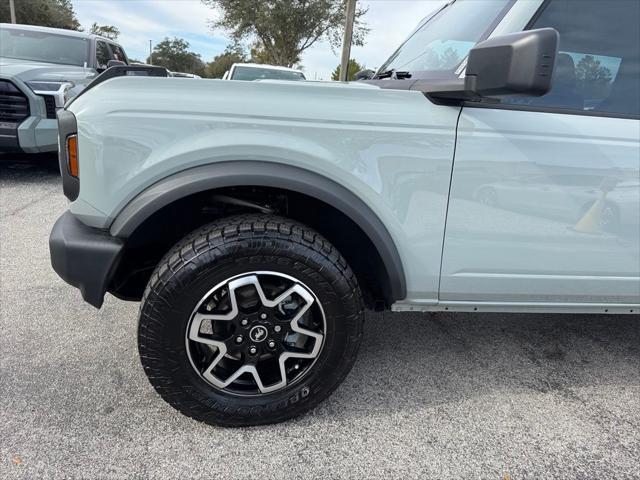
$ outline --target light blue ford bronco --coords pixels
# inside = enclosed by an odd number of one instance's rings
[[[96,76],[107,68],[110,63],[127,63],[127,57],[121,46],[110,40],[99,36],[75,31],[35,26],[0,23],[0,152],[11,152],[20,151],[30,153],[57,151],[57,130],[56,113],[68,101],[84,89]]]
[[[264,424],[288,419],[314,407],[339,385],[353,365],[362,336],[364,308],[399,311],[640,313],[640,89],[639,28],[640,2],[625,0],[567,2],[562,0],[456,0],[424,21],[369,81],[352,83],[264,81],[238,82],[203,80],[186,85],[181,79],[163,78],[161,68],[120,66],[109,69],[58,114],[61,172],[70,207],[54,226],[50,240],[52,266],[64,280],[80,289],[85,300],[100,308],[105,292],[141,303],[138,332],[141,361],[152,385],[166,401],[188,416],[210,423],[231,426]]]

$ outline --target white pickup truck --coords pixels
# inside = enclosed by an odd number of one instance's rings
[[[242,80],[249,81],[266,79],[300,81],[306,79],[303,72],[299,70],[291,68],[273,65],[249,63],[236,63],[223,75],[223,80]]]

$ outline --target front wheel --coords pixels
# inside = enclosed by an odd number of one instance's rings
[[[141,307],[138,338],[141,361],[151,383],[163,398],[182,413],[207,423],[228,426],[244,426],[279,422],[306,412],[327,397],[343,380],[353,365],[362,335],[363,313],[361,294],[354,275],[344,259],[330,243],[308,227],[280,217],[260,215],[243,215],[222,220],[201,228],[178,243],[159,264],[149,281]]]

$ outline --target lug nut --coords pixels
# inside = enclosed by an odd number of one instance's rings
[[[280,325],[276,325],[275,327],[274,325],[274,331],[277,333],[281,331],[281,327]]]
[[[251,346],[249,349],[249,352],[251,355],[255,355],[257,352],[257,348],[255,346]]]
[[[239,344],[242,343],[243,339],[243,337],[242,336],[238,336],[235,338],[235,342]]]
[[[242,319],[241,324],[243,326],[244,326],[248,325],[249,321],[248,323],[248,319]]]
[[[262,313],[260,316],[260,318],[264,320],[265,319],[267,318],[267,314],[266,313]]]
[[[274,347],[275,349],[276,344],[274,340],[269,340],[268,343],[268,347],[273,349]]]

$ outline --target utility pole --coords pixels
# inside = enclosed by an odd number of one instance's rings
[[[152,60],[152,40],[149,40],[149,64],[152,65],[153,65]]]
[[[353,30],[356,8],[356,0],[347,0],[345,29],[343,41],[341,63],[339,80],[345,82],[348,78],[348,69],[350,57]]]
[[[16,19],[15,8],[14,0],[9,0],[10,16],[12,25],[17,23]]]

